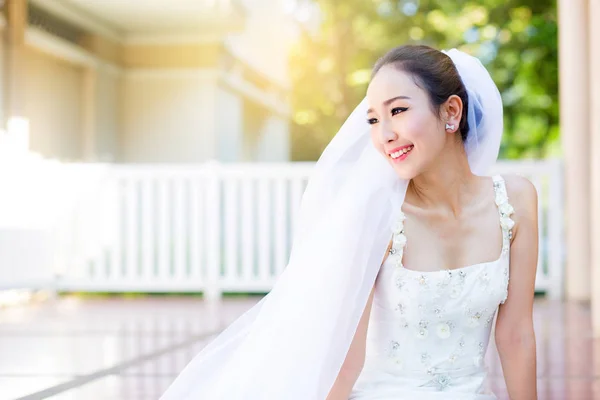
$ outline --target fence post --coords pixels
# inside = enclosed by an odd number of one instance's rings
[[[221,231],[220,227],[221,213],[220,174],[220,167],[217,161],[212,160],[206,163],[208,172],[205,216],[206,214],[207,250],[207,259],[206,284],[204,293],[204,297],[211,302],[219,301],[221,298],[220,275],[221,265]]]
[[[564,250],[563,226],[564,214],[562,161],[554,159],[550,167],[549,193],[548,206],[550,211],[548,214],[548,261],[549,283],[548,293],[550,298],[554,300],[559,300],[563,298],[564,286]]]

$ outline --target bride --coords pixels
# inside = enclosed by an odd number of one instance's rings
[[[190,362],[160,399],[295,400],[368,400],[445,399],[478,400],[496,399],[487,387],[484,359],[493,326],[510,399],[536,399],[536,356],[532,312],[537,259],[537,194],[531,182],[519,176],[484,176],[498,155],[502,131],[502,105],[500,95],[487,71],[476,58],[454,49],[444,53],[426,46],[401,46],[390,51],[376,63],[366,95],[320,157],[302,200],[299,221],[289,262],[270,293],[232,324]]]

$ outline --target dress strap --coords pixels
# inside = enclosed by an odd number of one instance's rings
[[[495,194],[495,203],[497,206],[500,218],[500,224],[502,229],[503,241],[502,252],[504,253],[509,251],[510,247],[510,242],[512,238],[512,229],[514,225],[514,221],[509,217],[514,213],[514,209],[509,202],[505,181],[503,177],[499,175],[495,175],[493,178],[493,182]]]
[[[393,224],[392,231],[393,233],[391,246],[389,252],[390,254],[395,256],[395,264],[397,268],[403,268],[402,262],[404,249],[407,240],[405,235],[404,228],[404,222],[406,218],[404,213],[399,209],[396,222]]]

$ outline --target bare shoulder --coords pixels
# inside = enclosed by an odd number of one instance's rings
[[[537,221],[538,194],[536,188],[530,180],[523,176],[512,174],[502,175],[506,183],[506,186],[509,202],[515,210],[513,218],[517,226],[521,223],[527,221]]]
[[[514,208],[527,209],[533,205],[537,205],[538,197],[537,190],[532,182],[525,177],[513,174],[502,175],[506,183],[507,192],[511,203]]]

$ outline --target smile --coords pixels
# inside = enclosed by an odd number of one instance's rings
[[[394,162],[398,162],[403,160],[406,159],[411,150],[414,148],[414,145],[410,145],[402,148],[396,149],[390,153],[389,152],[389,156]]]

